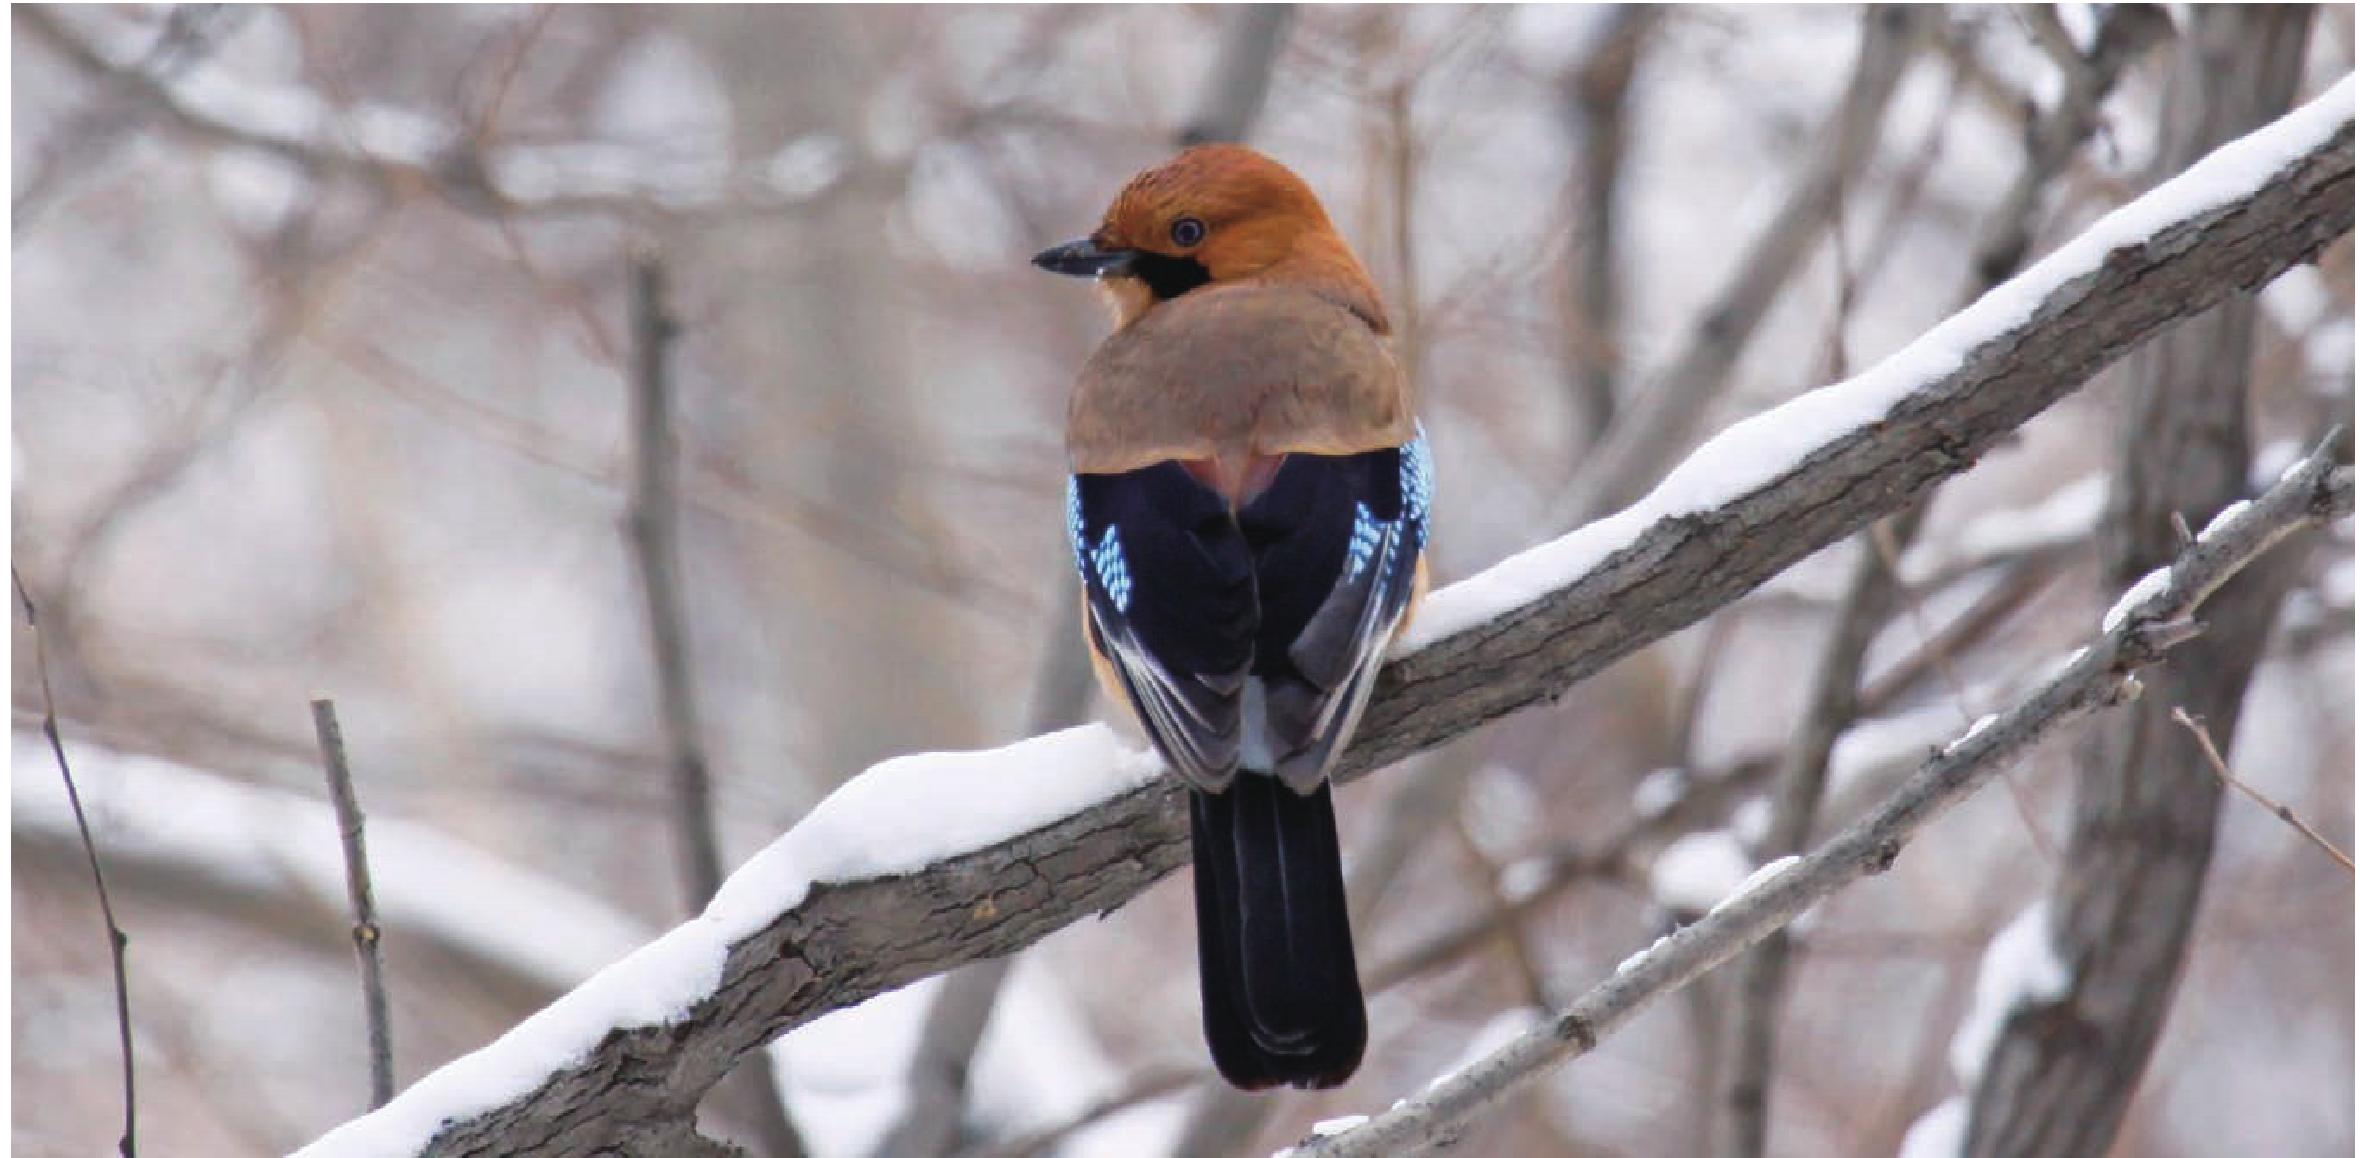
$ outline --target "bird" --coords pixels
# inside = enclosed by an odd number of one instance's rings
[[[1385,650],[1424,593],[1433,464],[1379,290],[1309,185],[1278,161],[1242,145],[1194,146],[1130,179],[1088,236],[1041,251],[1033,263],[1055,273],[1095,279],[1114,315],[1114,330],[1084,361],[1067,404],[1067,532],[1083,588],[1085,640],[1109,698],[1126,706],[1188,791],[1203,1030],[1218,1072],[1242,1090],[1334,1088],[1356,1072],[1367,1046],[1367,1017],[1352,944],[1330,778],[1368,703]]]

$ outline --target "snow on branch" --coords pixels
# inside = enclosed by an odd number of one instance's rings
[[[1388,668],[1342,772],[1355,777],[1556,694],[1612,661],[1706,616],[1805,556],[1906,505],[2142,341],[2240,290],[2258,286],[2350,230],[2353,214],[2352,87],[2348,78],[2311,105],[2218,153],[2123,209],[1872,370],[1735,425],[1704,445],[1640,503],[1435,594]],[[704,914],[651,943],[488,1046],[435,1072],[386,1107],[324,1136],[306,1154],[580,1153],[678,1142],[698,1100],[747,1051],[815,1017],[967,961],[1018,951],[1079,917],[1118,906],[1186,859],[1179,789],[1150,756],[1126,748],[1105,728],[1085,726],[989,752],[924,754],[886,762],[856,777],[732,877]],[[1798,882],[1820,879],[1799,867],[1762,887],[1745,912],[1796,902]],[[1957,749],[1978,761],[2015,735],[1997,725]],[[1654,956],[1643,975],[1659,987],[1673,968]],[[2159,598],[2185,594],[2178,579]]]
[[[1927,759],[1891,797],[1809,855],[1777,871],[1767,866],[1701,918],[1622,963],[1612,975],[1537,1027],[1359,1127],[1298,1146],[1290,1158],[1349,1158],[1420,1153],[1447,1144],[1474,1115],[1555,1067],[1586,1052],[1655,999],[1680,988],[1792,921],[1844,886],[1889,868],[1915,832],[1990,781],[2044,739],[2074,720],[2138,696],[2137,672],[2201,631],[2191,616],[2201,602],[2266,549],[2306,525],[2352,514],[2353,471],[2335,462],[2349,435],[2339,432],[2258,499],[2195,541],[2105,628],[2094,643],[2074,653],[2056,674],[2005,713],[1981,721]],[[2011,975],[1999,984],[2048,992],[2065,987],[2052,971],[2033,984]],[[1978,1044],[1954,1045],[1954,1059]]]

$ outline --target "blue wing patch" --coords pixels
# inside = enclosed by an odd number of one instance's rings
[[[1073,555],[1075,569],[1087,576],[1085,548],[1086,534],[1081,494],[1078,480],[1072,476],[1068,476],[1065,490],[1068,542]]]
[[[1433,470],[1430,450],[1420,423],[1416,436],[1401,449],[1401,484],[1403,516],[1411,532],[1410,539],[1413,550],[1422,550],[1425,544],[1428,514],[1432,498]]]
[[[1105,530],[1097,545],[1090,550],[1090,562],[1100,586],[1106,593],[1118,613],[1128,613],[1133,583],[1122,550],[1118,529],[1110,525]]]

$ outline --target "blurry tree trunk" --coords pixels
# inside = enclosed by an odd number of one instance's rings
[[[964,426],[972,399],[950,382],[921,388],[909,380],[910,310],[897,288],[897,258],[877,240],[891,236],[888,198],[847,196],[805,216],[725,219],[691,226],[681,281],[695,273],[702,301],[681,304],[728,390],[719,407],[701,416],[717,451],[761,493],[818,497],[860,522],[889,549],[921,547],[938,534],[920,487],[939,464],[936,444]],[[750,606],[761,622],[743,635],[793,693],[810,769],[856,769],[910,748],[976,742],[982,689],[973,686],[962,608],[939,598],[919,598],[891,572],[868,560],[762,539],[740,545],[760,565]],[[673,23],[710,59],[732,105],[732,155],[749,162],[801,141],[858,158],[869,148],[865,95],[878,90],[885,65],[878,26],[839,6],[684,10]],[[795,786],[809,800],[835,785]]]
[[[1624,151],[1627,99],[1641,48],[1663,12],[1653,5],[1627,5],[1613,8],[1588,55],[1578,64],[1567,82],[1567,110],[1579,155],[1577,221],[1578,258],[1573,264],[1570,374],[1579,434],[1572,445],[1585,447],[1602,436],[1614,417],[1617,380],[1621,371],[1618,207],[1616,202]]]
[[[2054,949],[2071,970],[2072,986],[2062,1001],[2020,1008],[2009,1017],[1975,1088],[1965,1152],[1974,1156],[2103,1155],[2114,1139],[2166,1016],[2182,970],[2214,840],[2221,790],[2189,735],[2170,720],[2174,706],[2204,717],[2226,747],[2279,600],[2301,553],[2292,548],[2241,576],[2212,601],[2204,636],[2177,652],[2149,678],[2142,702],[2102,723],[2082,749],[2069,846],[2051,906]],[[2134,358],[2105,555],[2106,589],[2120,591],[2176,554],[2175,514],[2196,527],[2246,493],[2249,464],[2247,412],[2255,306],[2239,297],[2171,332]],[[2171,85],[2159,169],[2169,174],[2285,110],[2293,95],[2312,14],[2305,8],[2200,8]]]

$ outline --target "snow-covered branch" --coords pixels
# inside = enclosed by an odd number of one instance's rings
[[[2148,337],[2284,270],[2352,227],[2352,90],[2348,79],[2312,105],[2219,153],[2124,209],[1875,368],[1724,430],[1636,505],[1435,594],[1387,670],[1343,774],[1380,767],[1556,694],[1612,661],[1706,616],[1805,556],[1905,505]],[[310,1154],[579,1153],[677,1141],[697,1101],[748,1050],[817,1016],[970,960],[1017,951],[1081,916],[1120,905],[1186,858],[1178,788],[1152,759],[1095,726],[1041,736],[995,752],[919,755],[886,762],[853,779],[730,879],[703,915],[653,942],[489,1046],[430,1075],[384,1109],[325,1136]],[[1661,955],[1638,973],[1659,983],[1674,967]],[[1802,904],[1784,876],[1761,895]],[[1988,735],[1959,749],[1980,755],[2002,740]],[[2098,658],[2112,687],[2116,648]]]
[[[2288,473],[2261,498],[2211,527],[2169,566],[2132,588],[2106,617],[2100,637],[2068,658],[2058,673],[2002,715],[1984,718],[1930,757],[1888,800],[1805,857],[1771,862],[1702,918],[1623,962],[1611,976],[1528,1033],[1357,1128],[1298,1147],[1291,1158],[1348,1158],[1423,1152],[1448,1142],[1475,1114],[1562,1063],[1585,1053],[1655,999],[1680,988],[1786,924],[1846,885],[1889,868],[1916,831],[1978,789],[2066,724],[2138,695],[2136,672],[2201,631],[2191,616],[2203,600],[2269,547],[2306,525],[2350,515],[2353,504],[2353,470],[2338,466],[2332,440]]]

